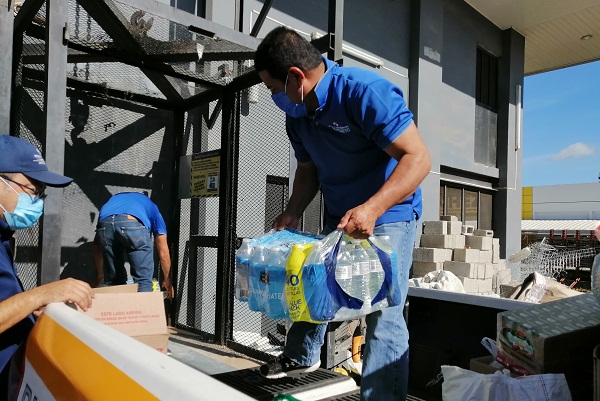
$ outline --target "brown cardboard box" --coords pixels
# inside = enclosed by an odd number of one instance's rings
[[[137,292],[138,288],[138,284],[127,284],[123,285],[111,286],[92,288],[93,292],[97,294],[100,293],[133,293]]]
[[[167,353],[168,333],[162,292],[118,292],[119,290],[130,291],[132,285],[107,287],[96,292],[91,308],[84,313],[96,320],[112,327],[163,353]],[[103,289],[112,287],[112,291],[107,291]],[[129,287],[119,289],[118,287]]]
[[[500,358],[506,361],[517,370],[534,374],[551,373],[564,373],[572,393],[574,401],[592,399],[593,369],[592,355],[594,347],[600,342],[600,304],[591,292],[511,311],[502,312],[497,315],[497,344]]]

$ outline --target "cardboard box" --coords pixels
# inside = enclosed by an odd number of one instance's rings
[[[469,369],[477,373],[486,374],[493,374],[498,371],[502,371],[507,368],[505,367],[495,360],[493,356],[490,355],[482,357],[474,358],[470,359],[470,364]],[[511,377],[517,377],[520,376],[512,372],[511,371]]]
[[[91,307],[84,313],[92,318],[136,339],[145,344],[163,353],[167,353],[168,339],[168,332],[162,292],[130,292],[133,285],[105,287],[97,291]],[[105,288],[113,289],[106,292]]]
[[[564,373],[572,393],[574,400],[580,399],[587,400],[591,399],[593,377],[593,365],[592,356],[595,346],[600,343],[600,304],[591,292],[546,303],[533,305],[523,309],[498,313],[497,318],[497,343],[500,359],[504,359],[519,370],[535,374],[548,373]]]

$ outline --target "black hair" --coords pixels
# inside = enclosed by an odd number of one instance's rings
[[[322,61],[322,56],[318,49],[292,29],[283,26],[274,29],[270,32],[266,36],[259,45],[254,55],[255,70],[258,72],[267,71],[272,78],[285,82],[286,77],[290,67],[294,66],[299,68],[303,71],[309,71],[318,67]]]

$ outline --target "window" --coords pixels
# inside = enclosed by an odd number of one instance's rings
[[[497,141],[497,128],[498,120],[497,116],[498,100],[497,101],[498,94],[497,90],[498,84],[498,59],[478,47],[477,52],[476,86],[475,137],[474,162],[491,167],[496,167]]]
[[[476,101],[480,104],[487,107],[493,111],[497,111],[498,105],[497,97],[498,75],[498,59],[482,49],[478,47],[477,52],[476,90]]]
[[[462,188],[457,186],[441,185],[440,190],[440,215],[451,215],[455,216],[466,225],[471,225],[478,229],[492,230],[492,194],[476,190]]]
[[[176,8],[198,16],[206,19],[206,0],[171,0],[171,6]]]

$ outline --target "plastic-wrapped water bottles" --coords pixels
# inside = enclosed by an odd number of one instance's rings
[[[352,240],[353,248],[351,255],[352,257],[352,291],[351,295],[364,301],[363,307],[361,310],[362,313],[367,314],[369,313],[371,300],[369,285],[370,262],[369,257],[362,245],[360,240]]]
[[[253,311],[266,312],[267,289],[266,285],[267,277],[267,264],[266,266],[267,251],[263,245],[257,245],[254,250],[250,259],[249,292],[248,307]]]
[[[346,294],[352,295],[352,260],[351,256],[346,247],[346,244],[343,240],[340,244],[339,251],[337,257],[335,272],[335,278],[338,283],[342,289]]]
[[[236,269],[235,292],[235,296],[239,301],[247,302],[249,293],[249,262],[253,249],[252,240],[249,238],[244,238],[240,247],[236,253]]]
[[[267,288],[267,300],[265,304],[266,310],[266,314],[269,318],[276,319],[286,318],[288,315],[288,309],[284,289],[286,277],[286,269],[287,255],[284,249],[278,247],[274,247],[269,250],[269,254],[266,261],[266,276],[264,280]]]

